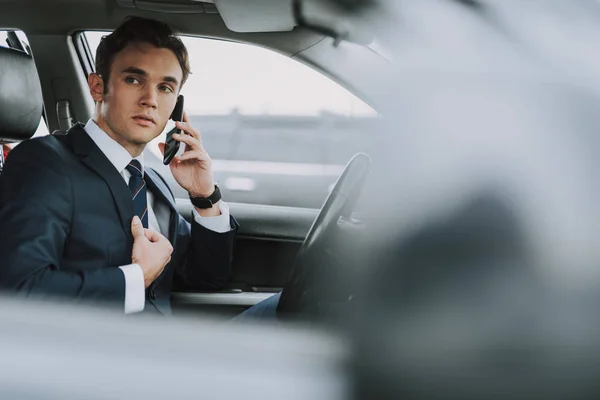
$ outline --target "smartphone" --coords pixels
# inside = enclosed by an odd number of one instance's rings
[[[181,143],[173,139],[173,134],[178,134],[182,131],[176,127],[175,127],[167,133],[166,137],[163,162],[164,165],[168,165],[172,160],[175,156],[179,150]],[[174,121],[183,121],[184,99],[183,95],[179,95],[174,109],[172,113],[170,118]]]

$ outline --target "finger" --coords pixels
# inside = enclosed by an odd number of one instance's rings
[[[201,135],[199,131],[195,128],[188,122],[176,122],[177,127],[182,130],[190,136],[191,136],[200,141],[202,141]]]
[[[164,155],[164,150],[166,145],[165,143],[159,142],[158,145],[159,149],[161,153],[161,155],[165,156]]]
[[[159,232],[151,230],[152,229],[147,229],[148,233],[148,234],[152,234],[152,243],[162,243],[167,245],[172,248],[171,243],[164,235]]]
[[[144,234],[147,239],[154,243],[160,241],[162,235],[159,233],[153,230],[149,229],[144,229]]]
[[[140,219],[137,215],[132,218],[131,229],[132,235],[134,239],[135,240],[140,237],[144,236],[144,229]]]
[[[194,150],[198,150],[202,149],[202,145],[200,141],[188,135],[182,134],[174,134],[173,137],[174,140],[181,142],[186,144],[186,149],[187,151]]]
[[[207,152],[200,150],[195,150],[191,151],[188,151],[179,156],[176,157],[176,162],[180,162],[188,160],[205,161],[211,161],[210,157]]]

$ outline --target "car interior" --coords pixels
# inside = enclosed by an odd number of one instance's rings
[[[91,117],[93,106],[87,84],[87,75],[94,70],[93,54],[84,31],[111,31],[130,15],[154,18],[167,23],[182,35],[261,47],[305,66],[330,79],[376,110],[377,106],[369,98],[373,83],[364,77],[389,67],[390,61],[369,46],[369,39],[341,42],[318,30],[301,26],[272,1],[268,9],[259,2],[176,0],[84,0],[31,1],[1,0],[0,5],[0,30],[6,31],[6,44],[0,44],[0,142],[14,145],[37,134],[41,125],[52,134],[62,134],[76,122],[85,122]],[[281,290],[290,279],[303,280],[296,270],[292,275],[293,265],[311,263],[310,249],[316,238],[328,236],[332,224],[337,226],[340,215],[346,216],[345,225],[355,227],[360,223],[352,217],[353,207],[368,170],[369,156],[361,155],[351,161],[335,188],[335,179],[344,168],[337,169],[329,193],[338,194],[343,191],[344,196],[330,196],[321,211],[314,206],[299,207],[231,201],[224,197],[240,226],[234,249],[233,273],[228,288],[218,292],[203,292],[191,289],[174,290],[172,301],[174,313],[209,312],[225,316],[234,315]],[[191,217],[191,204],[187,198],[176,196],[180,214]],[[292,99],[296,93],[286,93]]]
[[[177,288],[171,297],[175,314],[193,316],[164,323],[110,315],[111,321],[67,307],[52,311],[50,302],[39,304],[0,300],[0,398],[31,398],[183,398],[201,394],[222,398],[247,397],[299,399],[496,398],[527,399],[598,398],[598,259],[600,255],[598,167],[598,58],[595,54],[600,4],[588,1],[388,1],[374,25],[390,30],[385,42],[400,61],[390,73],[391,57],[342,14],[360,4],[384,4],[376,0],[0,0],[0,67],[0,144],[12,147],[37,135],[64,133],[74,122],[86,122],[93,111],[85,76],[93,71],[94,41],[132,15],[162,19],[186,37],[220,44],[259,48],[325,77],[387,118],[368,136],[371,119],[331,115],[333,108],[310,108],[317,116],[277,114],[257,101],[254,116],[243,108],[199,116],[196,121],[216,159],[225,198],[240,225],[234,251],[233,275],[227,289],[216,292]],[[215,100],[232,97],[229,88],[252,81],[251,94],[274,96],[274,102],[342,103],[349,97],[329,97],[293,74],[276,79],[280,67],[271,59],[261,67],[271,80],[259,80],[250,58],[238,55],[216,64],[226,78],[220,80],[215,70],[201,69],[196,75],[206,78],[196,89]],[[340,325],[268,324],[219,324],[196,315],[207,313],[230,317],[283,289],[281,308],[329,317],[350,310]],[[277,159],[251,152],[256,138],[277,144]],[[345,144],[383,137],[374,153]],[[190,215],[190,201],[173,187],[181,214]],[[220,53],[204,48],[199,65],[213,63]],[[272,184],[280,201],[254,195]],[[247,151],[238,158],[229,158],[221,150],[235,147]],[[332,158],[319,153],[323,147],[344,150]],[[305,203],[300,193],[320,192]],[[310,177],[330,177],[313,186]],[[285,81],[299,81],[294,90]],[[309,164],[304,152],[318,161]],[[308,85],[314,96],[301,92]]]

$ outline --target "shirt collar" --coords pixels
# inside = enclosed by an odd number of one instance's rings
[[[93,119],[89,119],[84,128],[86,132],[117,170],[120,174],[123,172],[132,159],[130,153],[121,145],[100,128]],[[142,175],[144,171],[143,153],[134,158],[140,162],[142,169]]]

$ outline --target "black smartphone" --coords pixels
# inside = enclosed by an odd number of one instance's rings
[[[173,134],[178,134],[182,131],[176,127],[175,127],[167,133],[166,137],[163,162],[164,165],[168,165],[172,160],[179,150],[180,146],[180,142],[173,139]],[[183,95],[179,95],[174,109],[171,115],[170,119],[177,121],[182,121],[183,117],[184,105],[184,99]]]

